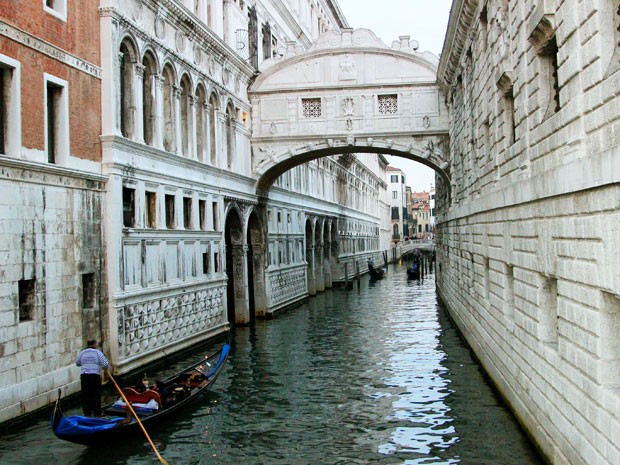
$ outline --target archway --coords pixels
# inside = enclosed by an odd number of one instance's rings
[[[246,282],[246,267],[243,266],[244,261],[244,252],[242,219],[240,214],[235,208],[231,208],[226,217],[224,237],[225,235],[226,259],[227,289],[227,310],[228,320],[231,325],[248,323],[249,318],[247,312],[244,288]]]
[[[325,288],[332,288],[333,285],[332,280],[332,261],[331,257],[332,251],[332,247],[330,239],[330,227],[332,226],[331,222],[325,222],[323,229],[323,266],[324,280]]]
[[[323,264],[324,263],[322,250],[324,245],[322,241],[322,236],[321,232],[324,225],[324,220],[316,221],[314,235],[314,268],[313,273],[315,277],[316,292],[322,292],[325,290],[325,286]]]

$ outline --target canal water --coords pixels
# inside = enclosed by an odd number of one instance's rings
[[[385,279],[373,283],[366,275],[352,290],[336,289],[311,298],[306,304],[286,312],[271,321],[258,321],[254,326],[234,329],[229,362],[214,386],[214,390],[175,416],[172,423],[151,429],[150,433],[165,460],[172,465],[225,465],[406,464],[532,465],[541,463],[518,425],[487,383],[482,372],[437,301],[433,276],[421,282],[407,280],[404,266],[391,266]],[[54,437],[45,418],[0,436],[0,464],[72,465],[151,464],[159,462],[146,440],[139,436],[97,450],[61,441]],[[188,354],[185,360],[176,360],[165,368],[169,373],[194,361],[195,356]]]

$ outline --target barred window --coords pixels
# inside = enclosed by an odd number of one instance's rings
[[[391,94],[389,95],[379,95],[378,98],[379,110],[379,114],[396,114],[398,111],[398,99],[396,94]]]
[[[306,118],[321,118],[321,98],[306,98],[302,100],[302,104],[303,116]]]

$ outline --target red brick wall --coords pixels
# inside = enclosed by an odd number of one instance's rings
[[[0,53],[19,61],[21,66],[22,146],[28,149],[44,150],[45,144],[44,122],[45,118],[44,72],[67,81],[69,90],[70,153],[74,156],[100,162],[101,154],[99,139],[101,128],[101,83],[100,79],[65,64],[33,49],[0,35]],[[100,60],[98,0],[67,0],[67,18],[66,22],[44,11],[42,1],[24,0],[9,0],[4,2],[0,11],[0,20],[52,44],[96,66],[100,66]]]

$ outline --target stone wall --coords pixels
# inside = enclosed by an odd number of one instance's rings
[[[55,400],[57,387],[66,387],[65,394],[79,390],[79,370],[75,365],[75,356],[89,338],[101,338],[103,304],[105,275],[102,265],[103,256],[101,222],[104,179],[96,176],[86,176],[53,166],[39,166],[16,160],[0,158],[0,171],[2,175],[0,186],[0,286],[1,355],[0,376],[0,422],[30,412]]]
[[[620,101],[617,96],[620,79],[617,44],[617,2],[525,1],[489,1],[485,3],[457,0],[453,7],[438,75],[451,110],[450,153],[450,196],[442,185],[438,192],[440,214],[437,238],[438,291],[456,322],[495,383],[550,463],[600,465],[620,462],[615,432],[620,428],[620,287],[618,234],[620,223]]]

